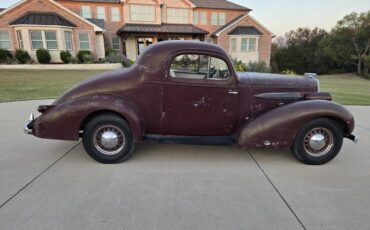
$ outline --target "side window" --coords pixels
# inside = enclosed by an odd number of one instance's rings
[[[174,58],[171,63],[170,72],[171,77],[178,78],[190,79],[203,80],[207,79],[210,80],[224,80],[229,79],[230,73],[226,62],[221,59],[204,55],[184,54],[185,55],[180,55]]]

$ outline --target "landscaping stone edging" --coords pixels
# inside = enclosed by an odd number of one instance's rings
[[[4,69],[23,70],[25,69],[30,70],[106,70],[119,69],[123,66],[119,63],[116,64],[47,64],[43,65],[41,64],[37,64],[27,65],[29,64],[23,65],[0,65],[0,69]]]

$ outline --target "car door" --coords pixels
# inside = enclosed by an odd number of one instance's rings
[[[163,94],[163,104],[162,131],[164,135],[204,136],[221,136],[230,135],[235,132],[235,125],[237,117],[238,105],[238,90],[235,76],[230,62],[221,57],[198,53],[182,53],[175,56],[171,61],[164,81]]]

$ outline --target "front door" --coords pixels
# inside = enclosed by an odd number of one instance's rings
[[[151,37],[138,37],[137,40],[137,47],[138,55],[140,55],[144,50],[144,49],[153,44],[153,38]]]
[[[164,135],[206,136],[221,136],[230,135],[235,132],[235,125],[237,117],[238,99],[238,91],[235,77],[230,74],[230,66],[223,59],[206,55],[194,54],[182,54],[177,56],[173,59],[164,83],[163,94],[163,107],[162,130]]]

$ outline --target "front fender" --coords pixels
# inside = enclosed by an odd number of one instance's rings
[[[306,122],[319,118],[331,118],[343,124],[344,126],[344,135],[348,135],[352,133],[354,128],[354,119],[352,114],[344,107],[334,102],[321,100],[312,100],[308,101],[300,101],[266,112],[255,119],[245,124],[239,132],[237,139],[238,145],[244,148],[253,147],[261,147],[280,148],[291,147],[296,135]]]
[[[118,113],[127,120],[132,130],[135,142],[142,140],[143,130],[143,126],[140,112],[128,101],[118,96],[114,95],[103,94],[101,95],[95,95],[85,96],[56,105],[36,119],[33,126],[33,134],[38,137],[48,139],[71,140],[79,140],[79,130],[82,123],[89,115],[101,111],[110,111]]]

